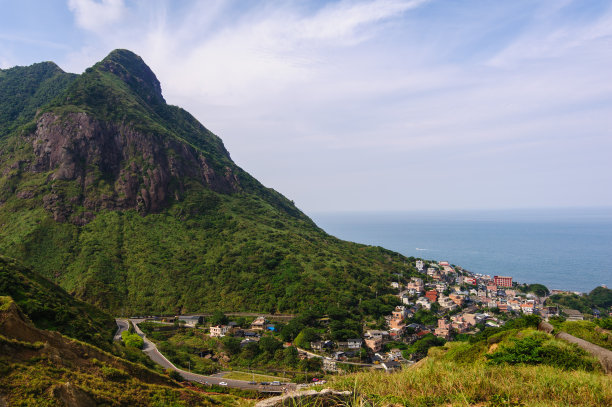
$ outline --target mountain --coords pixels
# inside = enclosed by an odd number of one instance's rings
[[[0,232],[0,253],[16,258],[81,299],[115,313],[192,312],[218,309],[253,311],[282,312],[338,307],[371,314],[391,300],[389,283],[397,273],[408,273],[402,256],[383,249],[338,240],[321,230],[286,197],[264,186],[234,163],[221,140],[188,113],[165,102],[158,79],[141,58],[127,50],[116,50],[80,75],[65,74],[52,62],[0,71]]]

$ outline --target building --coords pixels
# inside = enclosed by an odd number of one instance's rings
[[[438,321],[438,325],[434,332],[435,335],[439,337],[447,338],[450,336],[450,332],[451,326],[445,319],[439,319]]]
[[[365,341],[365,345],[374,352],[377,352],[381,350],[382,346],[382,341],[383,343],[382,337],[375,336],[375,337],[366,338]]]
[[[216,326],[211,326],[210,329],[210,336],[213,337],[222,337],[226,335],[229,329],[229,326],[223,325],[220,325]]]
[[[359,349],[361,348],[363,344],[363,340],[360,338],[356,338],[352,339],[347,339],[349,349]]]
[[[424,266],[424,262],[421,260],[416,260],[416,264],[415,262],[416,267],[419,272],[423,272]]]
[[[329,358],[323,358],[323,362],[322,369],[325,371],[333,372],[337,372],[338,371],[337,364],[336,360]]]
[[[494,276],[494,282],[497,287],[512,287],[512,277],[500,276]]]
[[[579,311],[571,309],[564,309],[563,311],[567,316],[567,320],[569,321],[573,321],[584,320],[584,318],[583,314]]]
[[[437,301],[438,297],[438,292],[435,290],[430,290],[425,293],[425,297],[432,303]]]
[[[266,317],[260,316],[256,318],[251,325],[251,329],[256,330],[265,330],[267,322],[265,318]]]

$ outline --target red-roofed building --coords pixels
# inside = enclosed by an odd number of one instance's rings
[[[437,301],[438,297],[438,292],[435,290],[430,290],[425,293],[425,297],[432,303]]]

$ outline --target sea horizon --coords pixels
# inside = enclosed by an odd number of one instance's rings
[[[582,292],[588,292],[600,285],[612,286],[612,207],[575,208],[547,208],[480,210],[445,210],[364,212],[314,212],[309,214],[316,223],[328,233],[341,239],[359,243],[384,247],[407,256],[419,257],[428,260],[447,261],[475,273],[510,276],[519,283],[541,283],[552,289]]]

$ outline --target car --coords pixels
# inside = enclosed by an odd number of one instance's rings
[[[220,382],[219,385],[223,386],[227,386],[228,385],[227,382]]]
[[[248,384],[251,385],[255,385],[258,383],[254,381],[249,381]]]
[[[271,383],[267,382],[261,382],[260,385],[268,385]]]
[[[271,385],[275,386],[279,386],[282,384],[278,381],[274,381],[270,383]]]

